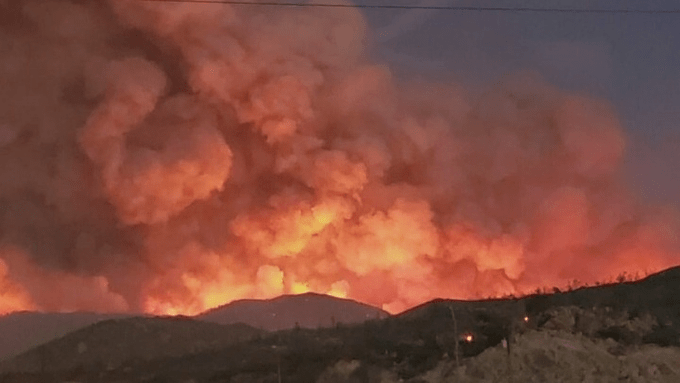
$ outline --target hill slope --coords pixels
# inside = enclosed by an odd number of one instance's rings
[[[295,329],[267,334],[248,341],[201,350],[189,347],[186,355],[166,353],[170,357],[151,360],[130,360],[118,366],[93,365],[92,369],[74,368],[53,373],[0,375],[0,380],[9,383],[23,383],[53,381],[142,382],[275,382],[279,379],[292,382],[328,383],[341,381],[476,382],[499,381],[511,376],[514,381],[540,382],[551,381],[584,381],[677,382],[680,378],[680,331],[680,300],[676,297],[680,286],[680,268],[672,268],[639,281],[580,289],[564,293],[528,296],[520,299],[465,302],[438,300],[425,304],[401,314],[352,326],[339,326],[317,329]],[[337,303],[335,299],[314,294],[304,294],[300,296],[285,296],[269,301],[240,301],[224,307],[243,313],[248,310],[237,310],[240,305],[273,308],[272,301],[290,309],[296,301],[299,309],[318,314],[314,301]],[[65,358],[79,358],[72,349],[88,351],[91,345],[72,342],[61,347]],[[131,344],[142,349],[147,341],[152,348],[155,342],[137,335],[144,342]],[[204,314],[224,313],[221,308]],[[455,311],[456,323],[452,319],[451,310]]]
[[[39,345],[63,336],[68,333],[103,320],[127,317],[131,315],[117,314],[71,313],[16,312],[0,317],[0,361],[19,354]]]
[[[239,300],[208,311],[195,317],[199,320],[222,324],[245,323],[255,327],[270,331],[295,328],[297,326],[304,328],[332,327],[336,323],[350,324],[363,322],[370,319],[383,318],[390,316],[387,312],[369,305],[350,300],[314,293],[306,293],[299,295],[286,295],[268,300]]]
[[[202,322],[184,317],[136,317],[132,318],[106,320],[81,329],[0,363],[0,372],[30,372],[70,370],[76,368],[97,368],[112,369],[129,360],[140,362],[167,357],[177,357],[224,346],[250,339],[263,332],[244,324],[224,325]]]

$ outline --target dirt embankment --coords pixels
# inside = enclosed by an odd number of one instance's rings
[[[658,323],[657,319],[647,313],[632,315],[626,312],[603,308],[584,309],[571,306],[548,309],[527,323],[515,327],[515,331],[510,338],[510,352],[506,341],[487,349],[477,356],[461,359],[459,367],[452,356],[446,356],[432,369],[408,381],[412,383],[533,382],[590,382],[662,382],[675,383],[680,382],[680,347],[667,345],[680,343],[677,333],[668,333],[664,342],[654,342],[661,328],[666,328],[670,323]],[[401,382],[395,371],[362,365],[359,361],[342,361],[326,370],[317,383],[350,382],[362,369],[368,371],[369,380],[382,383]]]
[[[662,347],[655,345],[625,346],[611,339],[592,339],[580,334],[573,334],[563,330],[530,330],[516,338],[510,355],[502,345],[488,349],[478,356],[467,360],[456,370],[454,361],[442,361],[437,368],[428,372],[420,378],[427,382],[596,382],[680,382],[680,347]]]

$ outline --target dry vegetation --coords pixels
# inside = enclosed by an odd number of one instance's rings
[[[296,382],[324,383],[347,382],[489,382],[493,381],[536,382],[649,382],[680,382],[680,298],[675,293],[680,287],[680,267],[634,282],[627,282],[543,295],[537,294],[517,299],[468,302],[436,300],[397,316],[356,325],[343,325],[317,330],[301,328],[257,335],[250,340],[171,357],[160,355],[153,358],[129,360],[115,367],[105,368],[96,364],[82,364],[78,367],[40,372],[5,374],[0,382],[169,382]]]

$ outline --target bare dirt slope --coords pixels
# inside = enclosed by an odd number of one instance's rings
[[[551,382],[680,382],[680,347],[660,347],[656,345],[644,345],[628,348],[609,338],[605,340],[588,338],[582,335],[557,330],[537,331],[532,330],[518,337],[511,354],[501,345],[486,350],[478,356],[468,359],[456,370],[455,362],[449,359],[420,377],[422,381],[430,383],[439,382],[534,382],[538,383]]]

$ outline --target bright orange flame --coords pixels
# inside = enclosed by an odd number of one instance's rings
[[[34,304],[30,301],[30,296],[17,285],[7,278],[8,270],[7,264],[0,258],[0,315],[1,315],[15,311],[26,310],[34,308]]]
[[[344,281],[339,281],[332,284],[330,291],[327,292],[328,295],[333,296],[339,298],[347,298],[347,292],[349,288],[349,284],[346,281],[342,280]]]
[[[3,289],[0,293],[0,315],[2,315],[17,311],[28,310],[32,310],[36,309],[35,304],[31,301],[30,296],[16,287],[5,281],[0,280],[0,289]]]
[[[465,337],[465,341],[469,343],[473,341],[473,335],[471,334],[467,334]]]
[[[292,285],[291,289],[291,293],[294,294],[301,294],[306,293],[311,291],[311,290],[308,283],[300,282],[296,282]]]

